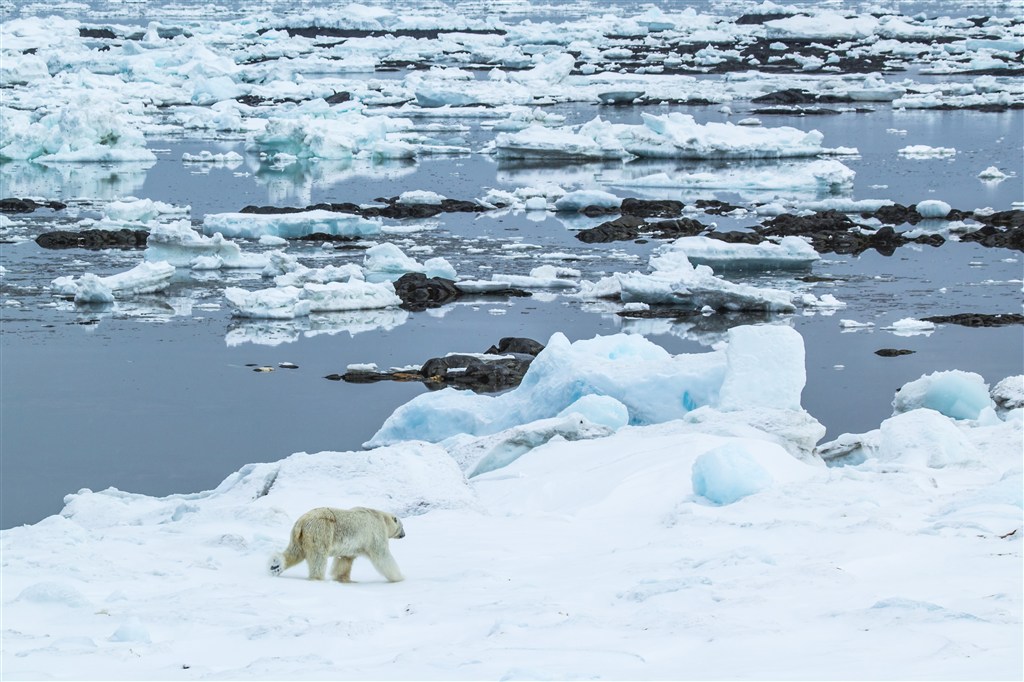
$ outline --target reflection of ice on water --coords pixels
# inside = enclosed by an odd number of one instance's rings
[[[0,183],[3,187],[3,195],[23,197],[32,196],[54,199],[86,198],[90,199],[113,200],[141,192],[146,178],[146,173],[157,162],[93,163],[78,163],[42,164],[25,161],[13,161],[0,164]]]
[[[253,159],[250,163],[257,182],[267,187],[269,201],[275,205],[311,205],[313,188],[325,188],[356,178],[368,178],[380,180],[392,180],[415,173],[417,166],[416,162],[408,159],[384,160],[355,159],[335,160],[313,159],[296,159],[293,163],[283,164],[275,162],[273,157],[261,160]]]
[[[322,335],[334,335],[346,331],[350,336],[369,331],[389,331],[402,325],[408,320],[409,312],[399,308],[360,310],[315,315],[283,321],[249,320],[232,320],[225,337],[227,347],[239,346],[248,343],[267,346],[276,346],[297,341],[302,337],[307,338]]]

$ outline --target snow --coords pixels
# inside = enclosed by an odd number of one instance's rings
[[[865,434],[845,434],[818,446],[825,429],[801,404],[806,379],[804,342],[784,317],[778,324],[732,328],[706,352],[674,354],[634,333],[579,340],[553,335],[519,388],[494,396],[446,390],[421,394],[395,411],[362,452],[299,453],[239,468],[213,490],[154,497],[112,489],[69,493],[62,511],[36,524],[1,531],[4,679],[793,679],[1021,679],[1024,381],[944,369],[905,383],[893,397],[893,415]],[[815,7],[727,4],[728,18],[690,7],[599,8],[578,21],[523,3],[496,3],[474,19],[475,7],[304,7],[290,15],[269,4],[230,22],[209,19],[225,8],[207,5],[168,39],[164,7],[112,2],[114,16],[150,11],[154,21],[120,26],[105,50],[81,35],[82,23],[55,16],[6,17],[0,26],[0,160],[65,177],[65,197],[85,197],[106,222],[144,222],[151,233],[143,264],[113,253],[122,273],[58,277],[51,290],[82,303],[110,303],[167,287],[176,268],[254,270],[205,276],[251,287],[261,273],[274,287],[223,291],[234,315],[258,320],[231,323],[225,342],[276,345],[322,328],[259,322],[335,310],[349,334],[406,322],[390,281],[408,271],[457,278],[445,259],[415,260],[406,242],[372,245],[362,263],[309,267],[283,251],[289,238],[317,231],[361,237],[379,235],[381,223],[343,214],[205,214],[202,235],[190,226],[189,209],[136,198],[156,157],[146,140],[174,138],[170,131],[202,131],[204,145],[244,140],[246,152],[181,154],[184,162],[302,173],[300,193],[319,196],[354,163],[390,180],[387,161],[434,153],[483,152],[505,159],[604,161],[599,178],[560,168],[557,183],[531,179],[488,194],[513,209],[571,213],[589,205],[618,208],[622,198],[603,189],[765,192],[763,214],[831,208],[860,214],[889,200],[853,198],[853,173],[815,130],[697,121],[681,112],[569,124],[557,111],[640,97],[713,101],[709,115],[745,112],[750,96],[793,86],[900,109],[1020,104],[1021,84],[1011,76],[960,77],[972,69],[1012,69],[1022,48],[1019,23]],[[514,244],[519,274],[458,282],[467,291],[485,292],[513,285],[615,299],[609,309],[687,305],[715,320],[714,309],[792,311],[841,307],[836,298],[736,284],[720,276],[733,267],[806,267],[818,257],[797,237],[749,247],[689,237],[657,248],[646,270],[585,282],[574,269],[524,263],[557,255]],[[308,582],[300,568],[274,579],[264,569],[300,514],[317,505],[378,507],[401,516],[409,536],[391,544],[406,581],[387,585],[364,560],[356,560],[353,585]],[[659,73],[657,69],[714,65],[754,39],[804,65],[808,75],[733,71],[723,78]],[[829,59],[800,54],[793,40],[823,42],[833,57],[921,55],[897,76],[829,74]],[[438,30],[437,39],[379,34],[336,41],[287,35],[297,18],[305,25],[371,31]],[[422,121],[479,119],[480,148],[433,142]],[[729,167],[687,166],[686,171],[622,163],[635,158],[729,159]],[[420,64],[443,55],[468,66],[367,74],[385,60]],[[949,159],[954,148],[913,145],[897,150],[904,159]],[[933,333],[936,325],[907,317],[881,328],[902,335]],[[641,45],[657,58],[633,73],[611,71],[611,59],[642,57]],[[444,195],[416,189],[399,196],[401,204],[437,204]],[[916,205],[926,218],[945,218],[950,204],[930,199]],[[4,10],[62,12],[76,7],[7,3]],[[736,25],[742,11],[773,16],[764,24]],[[797,159],[767,168],[736,165],[746,159]],[[349,254],[308,249],[302,255],[323,263]],[[1013,174],[990,166],[977,177],[997,181]],[[354,101],[329,106],[324,98],[344,89]],[[841,320],[842,330],[871,329],[875,323]],[[708,46],[683,60],[674,45]],[[235,100],[246,94],[265,100],[253,107]],[[12,174],[9,196],[25,196]],[[235,239],[259,240],[250,254]]]
[[[155,498],[113,490],[69,494],[63,513],[33,525],[3,531],[5,621],[18,626],[5,637],[5,670],[12,677],[80,677],[85,652],[90,676],[106,679],[153,679],[182,674],[221,678],[297,677],[420,678],[431,669],[454,679],[601,677],[642,679],[687,678],[787,677],[795,667],[826,679],[838,664],[853,677],[870,678],[880,664],[892,676],[999,678],[1019,667],[1020,539],[1003,535],[1021,526],[1018,420],[987,427],[957,427],[964,456],[983,457],[987,466],[928,468],[861,465],[828,470],[799,463],[770,442],[693,433],[678,421],[647,427],[625,427],[609,437],[571,441],[553,438],[501,467],[467,480],[443,447],[410,441],[366,452],[298,453],[275,463],[247,465],[212,491]],[[354,563],[352,585],[309,582],[300,567],[276,579],[265,574],[266,558],[285,545],[292,522],[311,507],[359,505],[385,509],[401,516],[408,536],[390,546],[407,580],[388,585],[360,558]],[[848,645],[853,637],[872,649],[870,660]],[[980,443],[1002,443],[982,456]],[[963,657],[964,647],[986,655]]]

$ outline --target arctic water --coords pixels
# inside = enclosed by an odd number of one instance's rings
[[[802,405],[828,428],[828,439],[873,428],[890,413],[894,390],[925,373],[954,368],[977,372],[990,383],[1024,371],[1021,326],[978,328],[941,325],[931,332],[910,335],[885,329],[899,319],[965,313],[1020,313],[1022,269],[1020,252],[965,243],[903,246],[893,254],[826,255],[808,272],[822,281],[803,285],[790,273],[737,274],[735,281],[832,294],[847,306],[837,310],[803,310],[791,315],[713,315],[674,320],[630,320],[617,315],[622,306],[574,300],[549,291],[514,299],[472,299],[421,313],[392,310],[316,315],[302,320],[262,321],[233,318],[221,295],[225,286],[259,287],[259,271],[216,271],[177,277],[167,292],[120,302],[113,309],[80,307],[54,297],[49,284],[58,275],[123,272],[138,261],[138,252],[39,249],[29,238],[47,230],[69,227],[68,216],[41,210],[6,227],[2,246],[0,357],[0,526],[7,528],[59,512],[65,493],[109,487],[155,495],[210,489],[245,463],[277,460],[293,452],[358,449],[397,406],[427,389],[413,383],[348,384],[324,379],[356,362],[403,367],[451,352],[481,352],[505,336],[525,336],[544,342],[557,330],[574,340],[623,331],[644,334],[673,353],[705,353],[731,325],[781,320],[799,330],[806,343],[808,377]],[[474,199],[492,188],[506,189],[550,183],[576,187],[622,170],[621,164],[575,163],[519,164],[478,153],[373,163],[361,161],[275,165],[246,150],[244,140],[222,136],[204,139],[191,134],[146,138],[158,161],[149,167],[93,163],[69,168],[14,162],[0,164],[0,195],[72,200],[73,219],[98,218],[105,202],[131,196],[190,206],[194,223],[209,213],[234,212],[247,205],[302,206],[319,202],[367,202],[413,190],[429,190],[457,199]],[[764,125],[821,130],[829,147],[857,147],[860,155],[843,161],[856,172],[854,199],[888,199],[907,205],[936,198],[960,209],[1007,209],[1024,198],[1021,183],[1024,112],[902,110],[878,109],[834,116],[764,116]],[[488,277],[491,272],[523,274],[548,261],[580,270],[582,280],[643,268],[659,240],[584,245],[574,231],[603,221],[543,212],[509,211],[483,215],[445,214],[376,239],[449,260],[460,274]],[[547,107],[571,126],[600,115],[616,122],[637,123],[640,108],[576,103]],[[682,110],[702,122],[741,119],[750,102],[730,106],[651,105],[642,110],[652,115]],[[769,198],[738,191],[684,193],[634,189],[612,189],[623,196],[723,200],[747,206]],[[361,262],[362,251],[326,250],[317,245],[288,247],[310,263]],[[652,161],[627,165],[636,175],[723,166],[712,162]],[[244,161],[235,166],[183,164],[183,153],[237,151]],[[494,135],[475,119],[463,119],[457,142],[478,150]],[[143,23],[136,3],[95,5],[94,15]],[[894,152],[909,143],[957,149],[954,155],[908,158]],[[750,215],[702,216],[721,230],[742,229],[757,221]],[[1018,172],[1003,182],[983,182],[977,174],[989,165]],[[142,8],[160,18],[208,11],[181,6]],[[508,4],[528,17],[559,11]],[[882,347],[914,351],[893,359],[874,354]],[[867,329],[842,327],[842,318],[874,324]],[[961,14],[998,12],[1002,5],[987,5]],[[934,10],[934,4],[915,3],[912,12]],[[270,250],[249,241],[246,251]]]

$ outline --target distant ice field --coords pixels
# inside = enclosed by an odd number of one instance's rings
[[[450,352],[481,352],[507,335],[546,341],[557,331],[575,340],[622,331],[644,335],[673,353],[710,351],[734,325],[760,323],[792,325],[806,340],[808,377],[802,405],[828,428],[828,438],[871,430],[890,414],[893,391],[925,373],[952,368],[980,373],[990,384],[1024,371],[1021,326],[966,328],[948,324],[917,331],[897,321],[958,312],[1020,313],[1022,252],[957,243],[944,220],[895,228],[949,236],[943,247],[907,245],[891,254],[825,255],[805,271],[715,271],[738,286],[781,291],[801,305],[784,314],[738,313],[651,320],[621,318],[623,302],[580,295],[588,284],[628,272],[648,278],[661,238],[584,245],[575,235],[610,218],[555,210],[558,199],[577,189],[625,198],[727,201],[742,208],[733,214],[686,213],[720,231],[745,230],[772,214],[897,203],[1004,211],[1024,202],[1024,96],[1019,77],[1022,29],[1011,2],[785,3],[785,7],[842,18],[840,34],[770,49],[765,60],[797,53],[796,69],[702,73],[732,55],[725,39],[760,37],[763,27],[723,23],[766,6],[748,2],[664,3],[660,15],[637,3],[460,3],[468,26],[500,25],[512,37],[402,38],[400,54],[387,54],[379,35],[332,47],[335,37],[285,36],[312,16],[345,22],[320,3],[221,3],[180,2],[0,3],[6,25],[16,27],[4,48],[5,133],[0,139],[0,196],[64,201],[67,210],[0,215],[3,466],[0,527],[32,522],[59,511],[63,496],[84,487],[159,495],[210,488],[245,463],[277,460],[292,452],[358,449],[396,408],[425,390],[416,384],[351,385],[322,378],[355,363],[404,368]],[[183,219],[197,230],[249,205],[300,207],[322,202],[369,203],[408,192],[508,204],[482,213],[447,213],[420,220],[382,220],[363,242],[336,248],[244,234],[236,242],[261,267],[225,267],[215,259],[179,266],[164,291],[134,296],[115,293],[113,306],[89,305],[81,280],[127,272],[143,260],[142,251],[43,250],[31,240],[47,230],[159,226]],[[527,280],[532,298],[470,298],[436,310],[410,312],[393,306],[268,320],[240,317],[224,291],[281,289],[261,268],[280,249],[307,268],[364,267],[367,247],[390,242],[417,265],[441,257],[466,281]],[[862,74],[829,71],[844,49],[817,57],[817,40],[856,43],[865,60],[902,56],[904,69]],[[753,97],[789,87],[854,99],[813,104],[839,113],[768,112]],[[648,29],[662,36],[659,21],[672,23],[694,43],[718,45],[688,56],[637,51]],[[72,42],[54,42],[35,19],[52,13],[82,22],[46,25]],[[624,37],[584,31],[587,17],[637,32]],[[427,3],[413,8],[428,32],[447,8]],[[57,296],[53,279],[76,278],[79,303]],[[771,30],[814,33],[815,22],[797,21]],[[571,273],[546,284],[536,269],[545,265]],[[82,38],[80,30],[118,29],[117,38]],[[883,348],[915,351],[894,359],[874,355]],[[355,99],[328,105],[323,98],[342,90]],[[567,41],[557,27],[568,20],[580,34]],[[380,5],[403,19],[404,2]],[[143,216],[145,200],[169,205]],[[995,17],[983,29],[964,17]],[[1007,110],[943,109],[942,104]],[[202,57],[176,48],[185,39]]]

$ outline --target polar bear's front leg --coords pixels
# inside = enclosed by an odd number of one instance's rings
[[[386,547],[381,554],[371,553],[367,554],[377,571],[391,582],[397,582],[405,580],[397,564]]]

